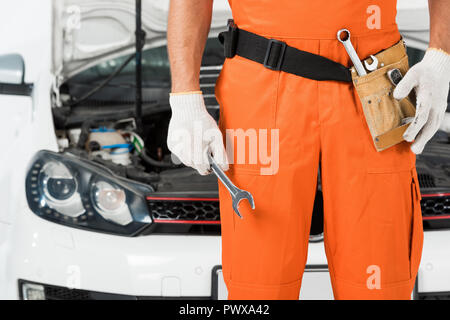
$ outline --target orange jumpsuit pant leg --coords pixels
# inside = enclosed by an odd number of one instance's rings
[[[332,81],[316,81],[281,72],[267,69],[261,64],[236,56],[226,60],[216,86],[216,94],[221,107],[220,126],[226,138],[231,164],[228,174],[237,186],[252,192],[257,208],[253,212],[245,201],[239,206],[244,218],[240,220],[232,209],[230,196],[225,188],[219,184],[219,191],[222,227],[222,256],[223,272],[230,299],[298,299],[308,248],[308,239],[319,164],[321,168],[322,188],[324,195],[324,221],[325,245],[335,299],[410,299],[420,260],[423,235],[420,213],[420,195],[415,167],[415,158],[406,141],[379,153],[375,149],[361,109],[361,105],[352,84]],[[382,7],[385,21],[380,30],[367,30],[365,16],[368,5],[373,2],[361,1],[326,2],[324,11],[319,12],[319,1],[262,1],[233,0],[231,4],[235,21],[239,27],[264,36],[281,40],[298,49],[321,55],[347,66],[351,65],[348,55],[335,37],[337,30],[347,26],[352,32],[352,40],[360,57],[365,57],[387,48],[399,41],[400,37],[395,25],[395,1],[375,1]],[[321,24],[313,28],[317,21],[321,17]],[[341,10],[332,6],[342,6]]]

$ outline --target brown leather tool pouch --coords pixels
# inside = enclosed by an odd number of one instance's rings
[[[403,134],[409,125],[409,123],[404,124],[406,118],[415,117],[415,105],[411,102],[416,100],[413,93],[408,97],[399,101],[393,98],[393,92],[395,87],[388,77],[388,71],[398,68],[404,76],[409,68],[408,59],[405,46],[402,40],[395,45],[378,53],[374,56],[378,59],[378,69],[363,76],[359,76],[353,66],[352,69],[352,80],[360,99],[367,124],[373,139],[374,145],[377,151],[381,151],[403,141]],[[368,57],[367,62],[371,63],[372,59]]]

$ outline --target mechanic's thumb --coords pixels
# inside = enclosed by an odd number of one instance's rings
[[[398,100],[400,100],[408,96],[412,89],[417,86],[418,82],[417,81],[417,75],[413,68],[408,71],[405,76],[399,83],[395,89],[393,93],[394,98]]]
[[[223,144],[222,140],[213,140],[210,146],[211,153],[214,160],[219,166],[223,171],[227,171],[229,168],[229,163],[227,157],[226,151]]]

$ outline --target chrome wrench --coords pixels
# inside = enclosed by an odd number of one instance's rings
[[[367,74],[367,73],[353,46],[351,42],[351,35],[349,30],[345,29],[342,29],[337,32],[337,38],[344,46],[359,76],[363,76]],[[344,33],[346,33],[342,39],[341,35]]]
[[[255,205],[252,194],[247,191],[243,190],[236,187],[233,183],[223,171],[217,164],[208,152],[208,158],[211,168],[214,173],[227,189],[230,193],[232,200],[232,205],[233,209],[238,216],[242,219],[242,216],[239,211],[239,204],[241,200],[246,199],[248,200],[252,208],[255,209]]]
[[[371,71],[375,71],[378,67],[379,60],[378,62],[378,60],[375,56],[371,55],[370,56],[372,60],[372,63],[369,64],[366,59],[365,61],[364,59],[364,64],[367,70],[371,72]]]

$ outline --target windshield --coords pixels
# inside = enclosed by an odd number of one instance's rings
[[[170,87],[170,69],[167,50],[167,46],[166,45],[144,50],[142,53],[142,87]],[[92,84],[100,82],[106,78],[118,68],[129,56],[128,55],[106,61],[87,69],[73,77],[69,82],[83,84]],[[214,38],[207,39],[202,65],[221,65],[224,59],[223,54],[223,49],[218,39]],[[108,85],[123,85],[134,86],[135,76],[135,62],[134,58]]]

